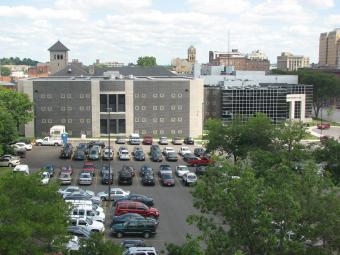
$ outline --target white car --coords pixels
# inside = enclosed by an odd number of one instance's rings
[[[18,142],[14,144],[17,145],[19,147],[25,148],[27,151],[32,150],[32,144],[27,144],[23,142]]]
[[[50,179],[50,174],[47,172],[43,172],[41,175],[42,179],[41,180],[41,184],[46,185],[49,183]]]
[[[81,187],[75,186],[70,186],[65,189],[62,189],[62,188],[58,190],[58,193],[64,197],[66,195],[68,195],[76,191],[82,190],[79,188]]]
[[[187,172],[189,173],[185,173],[182,177],[182,180],[185,185],[191,185],[196,183],[197,181],[197,177],[195,173]]]
[[[104,224],[101,222],[92,220],[88,218],[81,218],[75,219],[77,218],[71,218],[70,220],[70,224],[73,226],[82,226],[88,230],[88,231],[95,232],[104,232],[105,230]]]
[[[88,218],[92,220],[103,222],[104,222],[105,218],[105,213],[101,211],[98,211],[94,210],[92,205],[80,205],[78,206],[74,206],[72,209],[70,216],[72,218]]]
[[[168,145],[168,141],[167,137],[160,137],[159,142],[160,145]]]
[[[190,147],[181,147],[179,151],[179,153],[181,156],[185,156],[183,155],[187,153],[192,153],[190,149],[188,148]]]
[[[127,149],[125,148],[119,148],[119,153],[118,151],[119,159],[122,160],[130,160],[130,155]]]
[[[125,197],[127,197],[130,193],[130,191],[126,191],[120,188],[111,188],[110,196],[111,200],[119,199]],[[104,190],[106,191],[99,192],[96,196],[101,198],[101,200],[107,200],[109,199],[109,195],[108,190]]]
[[[13,173],[25,173],[23,174],[29,175],[29,169],[28,165],[18,165],[13,169]]]
[[[184,165],[180,165],[176,167],[175,172],[178,177],[181,177],[185,174],[190,172],[188,167]]]
[[[2,155],[4,156],[0,157],[0,166],[11,167],[15,166],[20,164],[20,157],[16,156],[8,155]]]
[[[163,155],[166,156],[168,156],[166,155],[170,152],[174,152],[175,154],[175,152],[174,148],[170,147],[165,147],[163,150]]]

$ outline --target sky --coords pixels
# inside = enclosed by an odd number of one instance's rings
[[[276,57],[284,51],[292,52],[293,54],[310,56],[311,62],[318,63],[318,47],[320,33],[331,31],[340,26],[340,0],[170,0],[42,0],[0,0],[0,57],[28,57],[42,62],[49,61],[48,48],[58,40],[70,49],[69,59],[78,59],[85,64],[93,64],[97,58],[102,62],[113,61],[125,63],[136,63],[139,56],[155,56],[158,64],[166,65],[171,63],[171,59],[176,57],[187,58],[187,49],[191,44],[196,48],[198,62],[207,63],[209,50],[224,51],[228,49],[228,30],[230,49],[237,49],[244,54],[258,49],[264,51],[272,63],[276,63]]]

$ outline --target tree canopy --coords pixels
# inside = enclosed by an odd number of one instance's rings
[[[1,76],[10,76],[11,74],[11,70],[7,67],[2,67],[4,66],[0,67],[1,72]]]
[[[137,65],[143,67],[152,67],[157,66],[156,59],[155,57],[151,56],[145,56],[143,57],[139,57],[137,61]]]
[[[18,57],[11,57],[9,58],[1,58],[0,61],[0,65],[23,65],[36,66],[38,62],[38,61],[30,59],[31,58],[23,58],[22,60]]]

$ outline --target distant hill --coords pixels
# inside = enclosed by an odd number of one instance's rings
[[[33,60],[29,58],[23,58],[22,60],[18,57],[12,58],[14,57],[9,57],[11,58],[1,58],[0,60],[0,64],[3,65],[23,65],[36,66],[36,64],[40,61]]]

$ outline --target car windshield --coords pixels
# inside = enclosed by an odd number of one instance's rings
[[[164,179],[168,179],[166,180],[170,179],[173,179],[172,175],[163,175],[162,178]]]
[[[196,178],[196,176],[194,175],[188,175],[188,179],[193,180],[197,179]]]
[[[90,225],[94,224],[93,223],[93,221],[91,219],[87,218],[86,217],[86,222]]]

